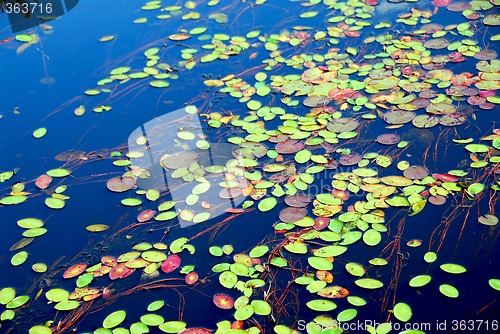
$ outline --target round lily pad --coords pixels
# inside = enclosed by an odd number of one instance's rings
[[[450,298],[456,298],[459,296],[459,292],[456,288],[451,285],[447,284],[443,284],[439,286],[439,291],[444,295]]]
[[[114,312],[110,314],[104,319],[103,323],[103,327],[106,328],[111,328],[115,327],[119,325],[124,321],[126,316],[126,312],[124,310],[120,310]]]

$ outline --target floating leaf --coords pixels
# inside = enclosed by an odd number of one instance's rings
[[[32,218],[26,218],[17,221],[17,225],[22,228],[29,229],[42,227],[44,224],[40,219]]]
[[[112,40],[115,39],[116,35],[106,35],[102,37],[99,40],[99,42],[107,42]]]
[[[18,266],[22,264],[26,261],[28,257],[28,253],[26,251],[22,251],[17,253],[11,258],[11,264],[14,266]]]
[[[109,226],[104,224],[92,224],[94,225],[90,225],[86,226],[86,230],[90,232],[101,232],[106,230],[109,229]]]
[[[236,311],[234,314],[235,319],[239,321],[243,321],[249,319],[254,313],[254,307],[251,305],[246,305],[242,307],[236,310]]]
[[[431,281],[431,276],[427,275],[420,275],[416,276],[410,280],[409,285],[412,287],[421,287],[427,284]]]
[[[337,306],[334,302],[327,300],[318,299],[307,302],[306,304],[309,308],[315,311],[324,312],[330,311],[334,310]]]
[[[135,186],[136,182],[134,178],[132,177],[127,177],[119,178],[121,177],[117,177],[110,179],[107,183],[107,188],[112,191],[115,192],[123,192],[127,191],[131,189]]]
[[[55,168],[57,169],[53,169],[46,172],[47,175],[58,178],[65,177],[71,175],[71,173],[69,170],[62,168]]]
[[[141,316],[140,319],[141,322],[148,326],[153,326],[155,327],[160,325],[164,323],[164,319],[162,316],[155,314],[148,314]]]
[[[460,274],[466,272],[465,266],[464,268],[463,266],[456,264],[449,263],[445,264],[442,264],[440,267],[442,270],[448,273],[455,274]]]
[[[410,307],[405,303],[400,302],[395,305],[393,310],[394,314],[394,315],[399,321],[406,322],[410,320],[412,316],[412,311]]]
[[[277,201],[276,198],[272,197],[268,197],[260,201],[258,205],[258,209],[262,212],[266,212],[271,210],[277,205]]]
[[[20,307],[26,304],[30,299],[30,298],[31,297],[23,295],[25,296],[19,296],[14,298],[9,302],[6,304],[6,308],[9,309],[15,309]]]
[[[444,295],[450,298],[456,298],[459,296],[459,292],[454,286],[447,284],[443,284],[439,286],[439,291]]]
[[[41,138],[46,135],[47,131],[47,129],[45,128],[40,128],[36,129],[33,133],[33,137],[37,138],[37,139]]]
[[[355,281],[355,284],[363,288],[368,289],[375,289],[380,288],[384,285],[383,284],[381,281],[375,279],[367,278],[363,278]]]
[[[56,288],[46,291],[45,295],[48,300],[52,302],[56,302],[56,303],[68,300],[70,295],[71,294],[67,291],[62,289]]]
[[[83,263],[79,263],[81,264],[76,264],[70,267],[64,272],[63,277],[67,279],[75,277],[79,275],[84,272],[87,268],[87,264]]]
[[[222,309],[229,309],[233,308],[234,302],[233,298],[226,294],[220,293],[214,295],[213,300],[214,304],[218,307]]]
[[[424,256],[424,260],[429,263],[435,262],[437,260],[437,256],[436,253],[432,252],[427,252]]]

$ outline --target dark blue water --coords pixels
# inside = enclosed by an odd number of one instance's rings
[[[300,25],[312,26],[313,31],[325,29],[330,13],[324,6],[304,7],[298,2],[270,1],[264,6],[249,6],[249,2],[226,1],[212,8],[201,1],[196,10],[202,14],[202,20],[182,20],[180,15],[164,21],[154,18],[160,13],[139,10],[144,2],[126,0],[81,1],[76,8],[57,20],[48,22],[53,28],[47,32],[38,26],[28,32],[40,34],[40,41],[17,55],[16,50],[22,43],[13,40],[0,45],[0,151],[0,172],[20,168],[11,180],[0,184],[1,196],[7,195],[15,182],[26,182],[26,191],[32,192],[27,202],[16,206],[0,206],[0,288],[13,286],[19,294],[25,294],[39,276],[29,268],[37,261],[50,265],[65,256],[48,276],[51,285],[72,291],[75,280],[63,280],[62,273],[67,266],[78,262],[97,263],[102,255],[119,256],[141,241],[169,243],[180,237],[189,238],[230,216],[226,214],[206,223],[183,229],[175,227],[164,233],[172,223],[155,222],[117,234],[119,230],[135,222],[139,211],[156,208],[157,204],[145,201],[141,207],[127,208],[120,204],[121,195],[109,192],[105,187],[107,179],[123,174],[124,168],[113,166],[109,153],[117,150],[125,153],[129,134],[143,123],[189,104],[201,105],[204,111],[230,111],[236,115],[246,116],[247,108],[236,100],[202,84],[206,78],[240,73],[252,67],[245,77],[250,83],[269,53],[260,44],[228,60],[196,65],[190,72],[179,66],[180,50],[188,46],[200,49],[205,42],[192,37],[189,41],[172,42],[167,37],[182,30],[206,25],[210,34],[244,35],[251,30],[261,30],[267,36]],[[475,330],[480,320],[491,322],[499,319],[499,293],[488,286],[487,279],[500,277],[498,230],[477,224],[477,217],[488,212],[488,196],[478,203],[462,200],[462,193],[442,206],[426,205],[424,212],[412,217],[394,209],[385,210],[389,230],[379,245],[369,248],[361,242],[350,246],[348,252],[334,261],[334,283],[367,300],[367,306],[358,307],[357,321],[386,322],[394,302],[407,302],[413,309],[412,323],[431,323],[429,333],[437,332],[436,322],[447,322],[446,331],[456,329],[454,321],[475,321]],[[278,212],[286,206],[282,202],[273,210],[263,214],[256,209],[234,219],[214,234],[208,233],[194,239],[195,255],[182,253],[182,265],[195,265],[201,279],[207,275],[205,283],[191,288],[182,283],[177,291],[167,288],[136,292],[107,302],[100,299],[95,301],[86,317],[71,327],[79,332],[90,332],[100,327],[104,318],[114,310],[127,309],[126,327],[138,321],[149,303],[162,298],[168,305],[158,312],[167,320],[178,320],[182,309],[182,319],[191,327],[215,328],[215,322],[233,318],[234,310],[219,310],[212,304],[212,294],[219,292],[228,293],[236,299],[242,293],[223,289],[218,282],[218,276],[210,272],[212,265],[232,258],[214,258],[206,251],[210,245],[233,244],[236,252],[247,252],[259,243],[277,244],[284,237],[274,233],[272,226],[279,221]],[[400,252],[409,257],[401,271],[394,298],[394,287],[372,291],[360,289],[343,267],[348,261],[366,264],[371,258],[389,256],[381,251],[397,234],[398,224],[404,218]],[[142,53],[150,47],[159,47],[161,60],[178,69],[178,79],[168,79],[170,88],[153,90],[146,82],[134,85],[130,82],[112,87],[113,93],[92,97],[82,94],[120,65],[141,69],[146,61]],[[34,187],[34,180],[48,170],[65,165],[54,156],[68,150],[80,150],[86,153],[97,152],[87,161],[73,161],[67,165],[72,171],[72,177],[54,180],[50,188],[59,184],[69,186],[64,194],[70,197],[63,210],[54,211],[43,205],[47,195]],[[432,172],[447,172],[468,157],[468,153],[450,140],[457,135],[452,130],[438,139],[437,153],[433,146],[424,162],[422,144],[412,143],[401,159],[416,165],[425,165]],[[278,308],[289,312],[276,314],[276,323],[270,317],[254,316],[266,333],[272,333],[273,325],[283,324],[305,332],[300,326],[320,313],[309,311],[304,303],[313,297],[301,286],[291,285],[288,296]],[[1,323],[0,332],[26,333],[32,325],[61,320],[66,315],[54,311],[42,296],[17,312],[14,320]],[[29,253],[28,262],[18,267],[10,265],[11,246],[23,237],[16,221],[25,217],[36,217],[44,221],[48,232],[23,249]],[[460,138],[479,138],[490,133],[498,116],[498,107],[492,110],[478,110],[476,119],[456,128]],[[345,145],[359,153],[387,149],[371,142],[381,133],[394,132],[402,134],[412,128],[411,123],[398,130],[385,130],[386,124],[378,119],[371,122],[361,136],[366,142]],[[391,4],[384,1],[376,7],[373,22],[392,21],[396,15],[413,7],[434,10],[429,2]],[[130,278],[113,282],[104,276],[94,281],[99,289],[111,284],[118,294],[143,283],[135,272]],[[367,53],[375,52],[373,45],[361,45],[362,39],[379,31],[365,27],[361,38],[341,39],[337,47],[355,46]],[[392,262],[384,268],[370,267],[366,276],[379,279],[388,285],[394,273]],[[459,13],[450,13],[441,7],[432,20],[443,25],[466,21]],[[453,276],[438,269],[441,263],[457,263],[467,267],[467,273]],[[303,49],[287,48],[282,55],[320,52],[323,42],[309,43]],[[407,283],[413,277],[422,274],[432,275],[431,284],[419,289],[410,288]],[[438,286],[444,283],[451,284],[460,291],[459,299],[451,299],[439,294]],[[0,14],[0,40],[13,37],[6,14]],[[276,284],[283,290],[296,273],[277,270]],[[422,260],[426,251],[437,251],[442,232],[446,234],[435,263],[429,265]],[[475,71],[473,61],[447,66],[455,72]],[[209,13],[224,11],[230,18],[226,25],[207,18]],[[107,224],[111,229],[94,235],[84,229],[89,224]],[[334,318],[343,309],[352,308],[345,299],[336,299],[337,309],[327,313]],[[300,74],[302,70],[277,65],[272,74]],[[300,20],[296,14],[317,8],[321,13],[314,19]],[[395,23],[390,32],[395,35],[414,28]],[[45,126],[49,132],[41,139],[32,138],[32,131]],[[100,105],[112,105],[112,111],[95,114],[91,109]],[[420,238],[424,243],[418,248],[406,247],[406,241]],[[292,262],[301,259],[304,271],[308,259],[282,252]],[[304,116],[310,109],[300,104],[290,112]],[[324,173],[316,183],[320,187],[330,182],[331,175]],[[73,110],[83,104],[87,111],[83,117],[74,116]],[[213,139],[224,135],[226,129],[206,131]],[[48,290],[44,285],[35,284],[30,296],[33,300],[40,289]],[[113,41],[104,43],[97,42],[103,35],[117,35]],[[446,128],[438,126],[431,129],[435,139]],[[147,16],[148,24],[133,24],[132,20]],[[45,77],[53,77],[54,83],[44,84],[39,81]],[[274,96],[271,104],[287,108]],[[490,27],[486,36],[498,33],[498,28]],[[399,173],[394,165],[383,173]],[[477,40],[482,45],[482,30],[478,30]],[[265,124],[268,129],[280,123],[275,121]],[[482,176],[482,170],[473,172],[472,177]],[[183,275],[175,273],[168,276],[183,279]],[[348,204],[359,200],[354,195]],[[263,298],[260,290],[255,298]],[[458,214],[449,217],[455,208]],[[499,48],[492,42],[491,49]]]

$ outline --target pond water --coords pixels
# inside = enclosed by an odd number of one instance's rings
[[[498,329],[500,289],[498,207],[500,148],[499,112],[500,64],[497,53],[500,36],[499,0],[452,1],[321,0],[309,1],[267,0],[156,1],[82,1],[61,17],[13,34],[4,4],[0,19],[0,332],[5,333],[364,333],[494,332]]]

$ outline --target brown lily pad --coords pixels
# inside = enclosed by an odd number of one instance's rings
[[[291,223],[296,222],[304,218],[307,214],[307,210],[303,208],[290,207],[282,210],[279,215],[280,220],[286,223]]]
[[[429,173],[428,169],[422,166],[410,166],[404,170],[403,175],[408,178],[413,180],[418,179],[422,179],[429,175]]]
[[[377,137],[376,141],[381,144],[386,145],[392,145],[396,144],[400,142],[401,138],[398,134],[382,134]]]
[[[136,182],[135,178],[126,176],[127,177],[120,178],[122,177],[115,177],[111,179],[107,182],[107,188],[112,191],[114,192],[118,192],[118,193],[127,191],[131,189],[135,186]]]
[[[280,154],[292,154],[298,152],[304,148],[304,143],[300,141],[296,140],[287,140],[282,142],[281,142],[276,145],[275,150]]]
[[[284,202],[288,205],[292,207],[298,208],[302,208],[308,206],[312,199],[308,196],[304,194],[297,194],[295,195],[286,197]]]

